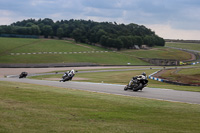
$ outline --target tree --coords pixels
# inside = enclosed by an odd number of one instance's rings
[[[122,41],[119,39],[115,39],[115,48],[116,46],[117,50],[120,50],[121,49],[123,45],[122,46]]]
[[[40,29],[38,25],[33,25],[31,26],[32,34],[33,35],[40,35],[40,31],[41,33]]]
[[[59,39],[63,39],[62,38],[64,34],[63,29],[62,28],[58,28],[57,31],[57,37],[59,37]]]
[[[99,29],[97,33],[96,34],[96,41],[99,42],[100,42],[101,36],[108,34],[102,29]]]
[[[64,25],[61,25],[62,30],[63,28],[63,36],[68,37],[70,36],[69,25],[67,24],[63,24]]]
[[[52,19],[46,18],[41,21],[44,25],[48,25],[52,26],[54,23]]]
[[[34,24],[32,22],[28,22],[25,26],[26,27],[32,27]]]
[[[1,26],[0,28],[0,34],[3,34],[4,32],[4,30]]]
[[[146,45],[151,47],[155,45],[155,37],[154,36],[150,36],[148,35],[144,37],[144,42]]]
[[[29,27],[24,28],[26,29],[27,36],[28,35],[32,35],[32,29]]]
[[[102,35],[104,36],[101,36],[100,43],[101,45],[107,47],[107,41],[108,37],[106,35]]]
[[[48,38],[49,35],[52,35],[53,31],[51,26],[47,25],[46,24],[43,28],[43,33],[45,38]]]
[[[143,43],[149,46],[162,46],[166,45],[164,39],[158,36],[153,32],[149,29],[142,25],[140,25],[132,23],[127,25],[108,22],[96,22],[89,20],[90,21],[82,20],[73,20],[75,19],[67,20],[63,20],[54,22],[52,19],[46,18],[44,19],[38,19],[40,20],[31,19],[20,21],[22,22],[19,21],[8,26],[0,26],[0,33],[9,34],[35,35],[44,35],[45,39],[46,38],[50,35],[52,36],[56,36],[60,38],[65,37],[71,37],[75,39],[77,41],[92,44],[97,43],[101,43],[103,46],[117,48],[117,49],[126,48],[128,49],[133,47],[133,45],[142,45]]]
[[[4,32],[6,34],[13,34],[13,30],[14,31],[12,26],[3,26]]]
[[[136,39],[135,45],[137,45],[141,46],[143,42],[142,38],[139,36],[135,36],[135,41]]]
[[[81,30],[78,28],[76,28],[72,33],[72,37],[74,38],[76,42],[79,42],[81,39]]]
[[[129,43],[130,39],[129,41],[128,37],[124,36],[120,36],[119,39],[120,39],[122,43],[122,47],[129,49],[130,47],[130,41]]]

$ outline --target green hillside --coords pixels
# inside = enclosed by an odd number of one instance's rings
[[[200,51],[200,44],[198,43],[183,43],[179,42],[169,43],[170,42],[166,43],[165,47],[166,46],[171,47],[181,48],[185,49],[194,50]]]
[[[135,57],[149,58],[166,59],[170,59],[183,60],[187,60],[191,58],[191,55],[190,54],[183,51],[178,50],[174,49],[171,49],[163,47],[154,47],[154,48],[147,50],[128,50],[122,51],[123,53],[134,56]]]
[[[33,39],[11,38],[0,38],[0,63],[94,63],[104,65],[127,65],[127,63],[134,65],[151,65],[137,58],[139,57],[148,58],[152,58],[171,59],[184,60],[190,58],[189,54],[181,51],[160,47],[149,50],[130,50],[114,51],[107,49],[91,45],[80,43],[76,43],[72,41],[63,40],[43,39]]]

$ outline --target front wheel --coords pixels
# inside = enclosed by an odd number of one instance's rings
[[[124,87],[124,91],[127,91],[128,90],[128,86],[127,85]]]
[[[143,84],[141,83],[139,83],[138,86],[133,88],[133,92],[134,91],[142,90],[143,88]]]

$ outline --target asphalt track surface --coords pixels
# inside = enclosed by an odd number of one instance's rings
[[[39,80],[30,79],[6,78],[0,78],[0,81],[5,81],[18,82],[35,84],[51,86],[56,87],[68,88],[80,90],[89,91],[93,92],[110,94],[128,96],[137,97],[141,97],[150,99],[154,99],[166,101],[177,102],[187,103],[194,104],[200,104],[200,94],[199,92],[179,91],[168,89],[151,88],[147,87],[144,88],[143,91],[134,92],[130,90],[128,91],[124,91],[124,85],[110,84],[99,83],[81,82],[70,81],[66,82],[53,81]]]

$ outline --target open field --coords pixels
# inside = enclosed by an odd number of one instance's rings
[[[128,62],[131,65],[150,65],[150,64],[139,59],[137,57],[148,58],[174,59],[179,60],[187,60],[191,58],[190,54],[177,50],[170,49],[161,47],[157,47],[150,50],[125,50],[114,52],[110,50],[90,45],[84,44],[77,44],[71,41],[62,40],[34,39],[9,38],[0,38],[0,48],[1,46],[0,55],[0,63],[14,63],[12,64],[19,63],[92,63],[104,65],[127,65]]]
[[[0,132],[13,132],[17,133],[38,132],[72,132],[76,133],[85,132],[96,132],[94,133],[103,132],[107,133],[114,132],[141,132],[156,133],[154,132],[162,133],[181,132],[194,133],[198,133],[200,129],[199,123],[200,121],[200,107],[199,105],[160,101],[156,100],[150,100],[142,98],[119,96],[82,91],[61,88],[20,83],[0,82],[0,118]]]
[[[169,43],[169,42],[165,44],[165,46],[172,47],[181,48],[185,49],[194,50],[200,51],[200,44],[196,43],[177,43],[179,42],[175,43],[176,42],[172,43]]]

